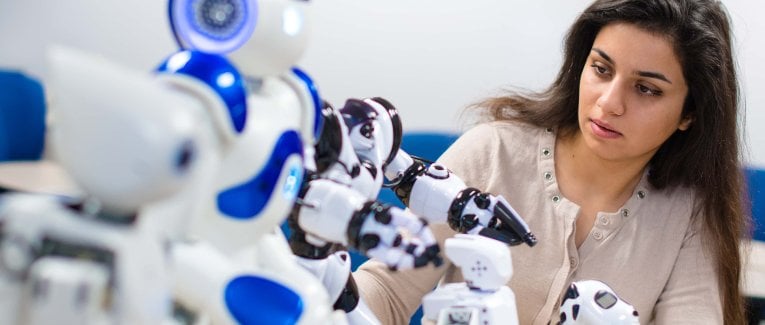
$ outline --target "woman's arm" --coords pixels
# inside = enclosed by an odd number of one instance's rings
[[[701,220],[694,220],[688,228],[673,269],[661,295],[655,306],[651,322],[657,324],[723,324],[722,304],[716,272],[714,265],[714,258],[704,245],[715,245],[704,241],[705,236],[701,231]]]

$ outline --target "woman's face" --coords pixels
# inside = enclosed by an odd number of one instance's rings
[[[687,130],[691,121],[681,115],[685,97],[688,91],[680,63],[669,40],[662,36],[653,34],[627,23],[615,23],[604,26],[597,35],[582,72],[580,81],[578,117],[581,134],[587,146],[596,155],[603,159],[618,161],[648,161],[663,143],[677,130]]]

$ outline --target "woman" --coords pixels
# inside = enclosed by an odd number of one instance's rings
[[[600,0],[591,4],[572,26],[566,38],[563,66],[551,88],[539,94],[512,94],[480,103],[492,120],[467,132],[439,159],[469,185],[507,198],[536,234],[540,243],[532,248],[523,245],[512,248],[514,275],[508,285],[514,290],[521,324],[545,324],[556,320],[561,296],[570,281],[597,279],[608,283],[622,298],[636,307],[643,323],[734,324],[745,323],[739,287],[741,264],[738,241],[746,232],[747,220],[742,203],[743,193],[737,126],[738,90],[731,50],[730,26],[726,12],[718,0]],[[394,273],[377,262],[368,262],[354,274],[367,302],[384,323],[404,324],[423,298],[442,277],[449,282],[462,280],[453,266]],[[446,225],[433,225],[441,241],[455,234]]]

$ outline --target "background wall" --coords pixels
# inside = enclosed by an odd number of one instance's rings
[[[539,90],[553,79],[560,61],[562,35],[575,17],[589,2],[584,0],[525,1],[519,0],[479,0],[446,2],[434,0],[313,0],[314,26],[312,42],[299,65],[315,78],[324,97],[337,106],[350,97],[382,96],[390,100],[399,108],[407,130],[436,130],[461,131],[465,125],[459,121],[460,111],[467,105],[510,86]],[[60,43],[99,53],[135,68],[149,70],[175,49],[166,19],[166,2],[161,0],[24,0],[0,0],[0,68],[16,68],[45,79],[44,50],[49,43]],[[765,120],[765,44],[762,40],[765,24],[762,15],[765,3],[759,1],[725,0],[733,20],[746,112],[745,139],[750,147],[746,158],[751,163],[765,168],[765,128],[759,127]]]

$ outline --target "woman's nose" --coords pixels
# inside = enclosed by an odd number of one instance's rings
[[[615,79],[614,79],[604,87],[603,91],[599,97],[596,103],[603,111],[604,113],[619,116],[623,115],[625,111],[625,87]]]

